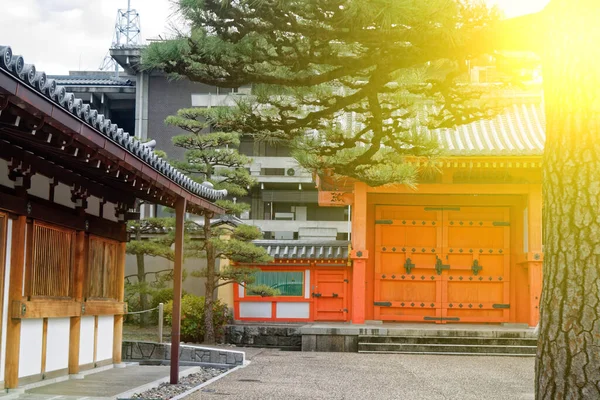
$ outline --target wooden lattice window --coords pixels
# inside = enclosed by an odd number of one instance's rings
[[[119,251],[119,246],[118,242],[93,236],[90,235],[88,255],[89,253],[88,270],[88,283],[87,298],[117,299],[117,270]]]
[[[32,230],[29,242],[32,246],[30,254],[31,260],[28,270],[28,292],[29,296],[58,297],[67,298],[71,296],[71,281],[74,257],[75,231],[35,222],[28,227]]]

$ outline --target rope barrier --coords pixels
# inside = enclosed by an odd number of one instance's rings
[[[140,314],[149,312],[160,309],[159,308],[158,306],[156,307],[151,309],[145,310],[134,312],[128,312],[126,315]]]

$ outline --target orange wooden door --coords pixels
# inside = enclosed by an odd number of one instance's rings
[[[439,323],[454,322],[504,322],[509,320],[509,308],[510,233],[508,208],[466,207],[379,206],[376,211],[375,286],[374,319],[393,321],[427,321]]]
[[[496,207],[462,207],[458,209],[448,209],[444,213],[444,249],[443,258],[450,269],[444,270],[442,274],[443,285],[442,298],[443,315],[444,321],[477,322],[509,322],[510,306],[510,216],[508,208]]]
[[[328,270],[317,269],[315,272],[315,283],[312,295],[314,301],[313,305],[314,313],[314,320],[319,321],[346,321],[349,315],[348,308],[348,279],[346,269]]]
[[[441,210],[423,207],[379,206],[376,211],[376,237],[374,291],[375,295],[374,316],[376,320],[401,321],[422,321],[428,319],[437,319],[442,316],[441,309],[442,280],[435,270],[437,260],[442,251],[442,235],[443,231]]]

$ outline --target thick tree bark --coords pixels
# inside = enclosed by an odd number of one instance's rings
[[[146,310],[148,307],[148,300],[146,290],[145,258],[144,254],[136,254],[138,281],[140,287],[140,291],[139,295],[140,307],[141,310]],[[140,316],[139,325],[144,328],[148,322],[148,318],[146,313],[142,313],[138,315]],[[136,233],[136,240],[141,240],[141,235],[138,228],[138,230]]]
[[[600,399],[600,107],[600,28],[598,21],[600,10],[597,0],[553,0],[544,12],[546,21],[545,42],[543,55],[547,136],[544,159],[544,251],[545,255],[540,330],[536,367],[536,400]]]
[[[213,304],[213,296],[215,289],[215,254],[214,249],[209,239],[212,237],[210,216],[205,214],[204,219],[204,234],[206,246],[206,254],[207,270],[205,287],[204,318],[204,329],[205,327],[204,343],[209,344],[214,344],[216,340],[215,336]]]

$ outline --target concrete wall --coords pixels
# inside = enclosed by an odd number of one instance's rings
[[[233,350],[216,349],[193,346],[180,345],[180,362],[219,364],[231,367],[245,364],[245,353]],[[141,361],[145,360],[160,361],[166,361],[170,360],[170,353],[171,345],[162,343],[128,341],[124,341],[122,349],[123,361]]]
[[[184,263],[184,268],[189,275],[183,284],[183,290],[191,294],[199,296],[204,296],[205,290],[205,278],[200,278],[192,277],[190,273],[203,269],[206,265],[206,261],[202,259],[187,259]],[[173,263],[165,259],[154,257],[145,257],[145,268],[146,272],[160,271],[166,269],[173,269]],[[137,264],[136,256],[132,255],[126,255],[125,277],[136,275],[131,277],[130,280],[133,283],[137,282]],[[148,282],[154,281],[156,279],[154,273],[146,276]]]
[[[209,93],[216,94],[216,88],[203,84],[191,82],[187,79],[177,80],[170,80],[165,76],[150,76],[148,83],[148,128],[147,137],[157,141],[156,149],[161,150],[166,152],[169,158],[174,159],[182,159],[185,150],[173,146],[171,139],[173,136],[183,134],[182,130],[175,128],[166,126],[164,121],[167,116],[176,114],[177,111],[182,108],[188,108],[192,106],[192,94]]]

